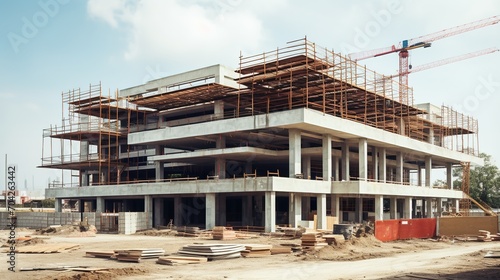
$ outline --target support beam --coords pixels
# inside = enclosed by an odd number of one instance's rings
[[[404,212],[403,214],[405,219],[412,219],[412,198],[410,197],[405,197],[404,200]]]
[[[367,139],[360,139],[359,142],[358,146],[359,150],[359,180],[366,181],[368,178],[368,152]]]
[[[453,184],[452,167],[452,163],[446,163],[446,165],[447,185],[449,189],[453,189]]]
[[[289,217],[289,222],[292,227],[298,227],[300,223],[302,216],[302,196],[298,193],[290,193],[289,199],[289,210],[290,214]]]
[[[387,155],[386,148],[380,148],[379,151],[379,169],[378,167],[379,173],[379,181],[383,183],[386,183],[387,179]]]
[[[326,206],[326,194],[321,194],[317,195],[317,229],[327,229]]]
[[[403,182],[403,166],[404,164],[403,159],[402,152],[398,151],[396,154],[396,182],[400,183],[401,185]]]
[[[275,213],[276,205],[276,193],[274,192],[265,192],[265,232],[275,232],[276,228],[276,211]]]
[[[322,140],[322,176],[324,181],[331,181],[332,173],[332,148],[331,144],[332,138],[330,135],[323,135]]]
[[[379,178],[379,163],[378,152],[378,148],[374,146],[372,148],[372,157],[371,155],[372,161],[372,166],[373,174],[372,179],[377,182],[378,182]]]
[[[347,142],[343,142],[341,147],[342,151],[341,165],[342,171],[342,180],[345,181],[350,181],[350,172],[349,167],[350,162],[349,155],[349,145]]]
[[[56,214],[58,212],[62,212],[62,199],[60,198],[55,198],[55,206],[54,206]]]
[[[215,173],[219,178],[220,179],[225,179],[226,177],[226,159],[224,158],[216,158],[215,161]]]
[[[101,213],[105,212],[105,204],[104,197],[96,197],[96,213]]]
[[[431,177],[432,165],[432,161],[431,156],[426,156],[425,159],[425,186],[427,187],[431,187]]]
[[[164,177],[164,166],[163,162],[159,161],[155,161],[154,163],[155,167],[155,176],[156,182],[160,182],[163,181]],[[164,149],[163,145],[157,145],[155,148],[155,155],[163,155],[164,153]]]
[[[311,157],[309,156],[303,156],[301,160],[302,160],[301,165],[303,177],[305,179],[311,179]]]
[[[356,222],[361,223],[362,223],[363,219],[363,198],[359,197],[357,198],[356,199],[357,204],[356,211]]]
[[[215,100],[214,105],[214,115],[215,119],[223,119],[224,117],[224,101],[222,100]]]
[[[375,195],[375,220],[383,220],[383,196],[381,195]]]
[[[335,181],[339,181],[340,180],[339,165],[339,158],[337,157],[333,157],[332,165],[333,167],[333,175],[332,175]]]
[[[443,208],[442,210],[442,205],[443,199],[441,198],[437,198],[436,201],[436,208],[437,208],[436,210],[437,214],[436,215],[437,217],[441,217],[442,216]]]
[[[206,194],[205,195],[205,206],[206,208],[205,227],[208,231],[214,228],[216,224],[216,197],[215,193],[208,193]]]
[[[151,214],[152,210],[152,199],[151,195],[145,195],[144,198],[144,212],[150,212]]]
[[[398,216],[397,202],[397,198],[395,197],[391,197],[390,200],[390,218],[392,219],[396,219],[400,218]]]
[[[419,166],[417,170],[417,182],[418,186],[422,186],[422,168]]]
[[[301,171],[301,135],[299,130],[295,129],[289,129],[289,177],[291,178],[295,178],[295,175],[300,173]]]
[[[430,198],[426,198],[425,200],[426,206],[426,217],[428,218],[432,218],[434,217],[433,213],[432,200],[434,199]]]
[[[163,226],[167,225],[167,221],[165,220],[164,211],[163,212],[165,202],[164,199],[165,198],[155,198],[154,201],[154,223],[153,225],[154,227]]]
[[[184,210],[182,206],[182,202],[181,197],[176,196],[175,198],[174,196],[174,220],[173,222],[175,226],[181,226],[183,222],[182,218],[183,216],[183,212]]]
[[[247,195],[242,197],[242,222],[243,226],[249,225],[251,226],[253,225],[252,214],[252,197],[251,195]],[[217,211],[217,212],[221,213],[218,211]]]
[[[340,212],[340,197],[337,195],[333,195],[332,193],[330,200],[331,198],[331,215],[335,217],[338,217],[338,221],[340,222],[340,216],[339,218]]]

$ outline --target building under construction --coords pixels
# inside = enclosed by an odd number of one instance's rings
[[[465,197],[461,189],[452,187],[452,168],[464,163],[483,164],[478,155],[478,122],[445,106],[438,107],[430,104],[413,104],[413,89],[366,68],[344,56],[301,39],[274,50],[256,55],[240,57],[239,68],[235,70],[219,65],[211,66],[150,81],[137,86],[105,94],[100,85],[92,85],[87,89],[71,90],[62,94],[63,124],[44,130],[42,167],[66,170],[60,181],[51,183],[46,191],[47,197],[56,197],[56,211],[61,211],[65,200],[75,202],[81,212],[117,213],[122,212],[146,212],[148,217],[148,228],[171,224],[179,226],[197,226],[209,229],[221,225],[258,227],[274,232],[276,225],[307,226],[313,225],[319,229],[331,228],[331,223],[341,223],[404,218],[439,217],[443,211],[459,213],[459,201]],[[441,168],[446,175],[442,184],[434,184],[433,171]]]

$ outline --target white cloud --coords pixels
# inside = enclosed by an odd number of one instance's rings
[[[251,12],[247,9],[241,9],[241,1],[222,0],[213,2],[201,1],[164,1],[158,0],[140,1],[133,5],[128,1],[114,1],[110,3],[105,1],[89,0],[88,5],[88,11],[91,17],[103,20],[113,27],[124,28],[128,37],[128,44],[123,51],[124,58],[130,61],[162,61],[172,63],[184,63],[192,65],[195,60],[202,64],[223,62],[229,59],[235,65],[240,51],[243,46],[246,50],[258,50],[264,37],[261,21]]]

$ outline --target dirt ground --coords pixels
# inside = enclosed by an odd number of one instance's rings
[[[85,251],[107,251],[120,249],[163,248],[167,254],[175,254],[183,245],[197,243],[266,244],[282,246],[300,245],[300,239],[281,238],[265,236],[227,241],[220,241],[203,238],[173,236],[172,232],[162,231],[152,231],[146,234],[124,235],[98,234],[94,236],[81,236],[58,234],[39,235],[35,232],[27,229],[18,229],[17,235],[36,237],[31,244],[47,244],[78,243],[80,248],[60,253],[40,254],[16,254],[16,268],[34,268],[52,266],[85,266],[109,269],[99,273],[48,270],[8,272],[8,263],[3,261],[5,268],[0,275],[0,279],[57,279],[61,280],[80,279],[98,280],[121,279],[305,279],[479,279],[500,279],[500,258],[483,258],[489,250],[500,250],[500,242],[484,242],[448,240],[410,240],[384,243],[377,240],[372,236],[357,238],[347,242],[307,252],[298,252],[254,258],[244,258],[210,261],[206,263],[172,266],[159,265],[152,259],[147,259],[138,263],[122,262],[99,258],[85,257]],[[8,231],[0,231],[0,240],[5,241],[8,235]]]

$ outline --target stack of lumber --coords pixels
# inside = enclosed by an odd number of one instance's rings
[[[110,258],[114,257],[114,251],[87,251],[86,253],[86,257],[104,258]]]
[[[292,253],[292,247],[288,246],[281,246],[279,247],[274,247],[270,250],[272,255],[279,254],[288,254]]]
[[[319,249],[323,247],[328,245],[325,239],[321,237],[321,233],[303,233],[301,239],[301,244],[304,250],[305,249]]]
[[[478,233],[477,240],[480,241],[492,241],[491,234],[489,231],[483,230],[479,230],[479,235]]]
[[[345,237],[341,234],[328,234],[321,236],[327,241],[325,242],[329,245],[336,245],[341,244],[345,242]]]
[[[180,226],[176,228],[177,232],[176,236],[191,237],[198,237],[204,232],[198,227],[192,227],[184,226]]]
[[[252,244],[246,244],[245,246],[245,250],[242,251],[241,254],[244,257],[260,257],[267,256],[271,255],[271,250],[273,246],[272,245]]]
[[[119,261],[139,262],[143,259],[153,258],[157,258],[165,255],[165,250],[160,248],[155,248],[151,249],[142,249],[120,250],[115,250],[114,252],[115,258]]]
[[[217,226],[215,227],[214,227],[212,231],[212,235],[214,240],[233,240],[237,238],[236,233],[233,229],[229,227]]]
[[[58,253],[68,251],[79,248],[80,246],[79,244],[67,243],[61,243],[55,244],[50,243],[52,244],[41,244],[31,245],[20,247],[16,247],[15,252],[18,253],[39,253],[43,254],[48,253]]]
[[[172,265],[195,264],[206,262],[209,260],[205,257],[197,257],[177,256],[167,256],[165,257],[160,257],[156,262],[157,264],[168,265]]]
[[[241,256],[241,251],[245,250],[245,246],[236,244],[194,244],[183,246],[178,252],[178,254],[183,255],[201,257],[205,257],[211,260],[221,259],[238,258]]]

